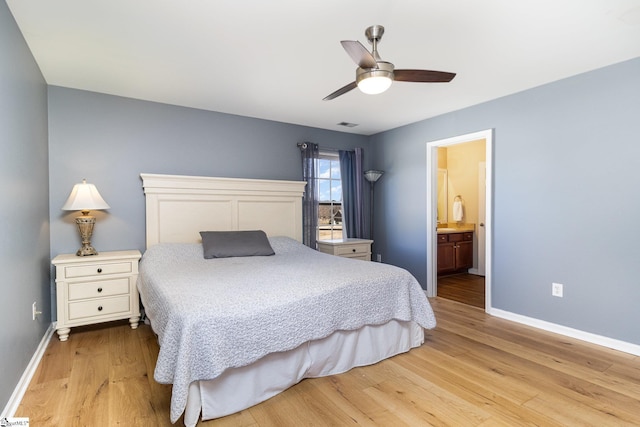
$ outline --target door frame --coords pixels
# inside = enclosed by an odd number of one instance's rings
[[[493,179],[493,163],[492,159],[493,145],[493,128],[481,131],[433,141],[426,143],[427,165],[427,205],[426,209],[427,215],[427,258],[426,262],[427,274],[427,296],[432,297],[437,296],[437,203],[437,193],[438,147],[444,147],[484,139],[485,141],[486,158],[485,231],[485,311],[489,312],[491,308],[492,249],[492,227],[493,205],[492,201]]]
[[[485,258],[486,240],[486,230],[485,226],[486,220],[486,162],[483,161],[478,163],[478,227],[476,230],[476,236],[478,237],[477,250],[477,256],[478,264],[476,269],[472,269],[471,272],[485,277],[485,272],[486,262]]]

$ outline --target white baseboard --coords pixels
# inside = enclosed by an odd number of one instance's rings
[[[16,411],[19,406],[33,376],[43,356],[55,330],[54,323],[50,324],[41,341],[25,370],[7,404],[0,415],[0,419],[9,418],[14,417]]]
[[[630,343],[602,336],[560,325],[521,315],[499,309],[491,308],[486,312],[491,315],[544,330],[584,341],[617,350],[638,356],[640,356],[640,345]]]

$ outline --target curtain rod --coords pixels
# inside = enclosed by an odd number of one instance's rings
[[[341,150],[346,151],[354,151],[354,149],[341,149],[330,147],[323,147],[319,145],[318,144],[318,149],[324,151],[336,151],[336,152]],[[306,149],[307,145],[307,142],[299,142],[298,144],[297,142],[297,147],[301,148],[302,149]]]

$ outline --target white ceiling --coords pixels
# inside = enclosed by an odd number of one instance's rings
[[[287,0],[108,0],[6,0],[48,84],[258,118],[369,135],[514,93],[556,80],[640,56],[640,0],[329,0],[317,1]],[[355,64],[341,47],[340,40],[359,40],[369,49],[364,33],[366,26],[382,24],[386,31],[378,50],[383,59],[394,63],[397,68],[413,68],[457,72],[456,78],[450,83],[433,84],[397,82],[382,95],[365,95],[356,89],[330,102],[321,98],[355,79]],[[358,123],[357,127],[347,128],[336,125],[340,122]]]

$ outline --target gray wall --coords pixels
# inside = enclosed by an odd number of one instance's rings
[[[386,261],[407,268],[426,285],[426,142],[493,128],[494,133],[493,307],[640,345],[640,281],[640,192],[638,188],[640,168],[640,62],[639,58],[373,136],[371,140],[377,167],[385,170],[385,175],[376,186],[376,245]],[[551,297],[551,282],[564,283],[564,298]]]
[[[5,2],[0,2],[0,204],[0,269],[3,275],[0,286],[3,303],[0,313],[0,368],[1,375],[0,396],[0,411],[4,408],[51,321],[49,285],[49,248],[47,130],[47,95],[45,82]],[[31,306],[34,301],[43,313],[36,321],[32,321]]]
[[[57,87],[49,87],[51,255],[75,252],[81,244],[74,221],[77,212],[62,212],[61,208],[74,184],[85,178],[96,186],[111,208],[106,213],[98,212],[92,244],[99,251],[145,248],[144,195],[139,173],[156,173],[294,180],[302,179],[300,153],[296,142],[312,141],[328,148],[344,148],[365,147],[368,137],[350,134],[131,99]],[[368,154],[365,148],[365,165]]]

